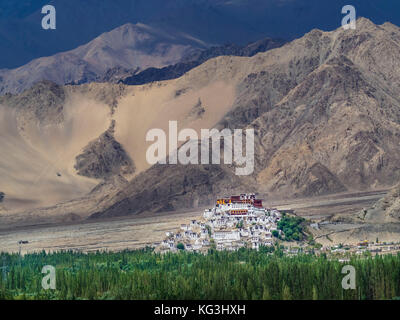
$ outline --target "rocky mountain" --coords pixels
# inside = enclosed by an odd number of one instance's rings
[[[366,209],[359,213],[358,218],[362,221],[368,223],[391,223],[400,221],[400,185],[398,185],[385,197],[377,202],[373,207]]]
[[[54,217],[74,213],[83,218],[90,216],[97,218],[197,207],[210,204],[216,195],[245,191],[256,191],[268,197],[308,197],[352,190],[365,190],[391,187],[398,183],[400,176],[400,46],[400,28],[390,23],[376,25],[366,19],[358,19],[356,30],[339,29],[329,32],[314,30],[284,46],[248,57],[222,56],[211,59],[176,79],[134,86],[96,83],[61,87],[45,83],[16,96],[7,95],[0,100],[0,110],[2,114],[0,148],[6,152],[0,159],[0,189],[7,194],[3,207],[10,208],[18,201],[24,203],[25,215],[43,217],[47,215]],[[197,131],[214,128],[255,129],[255,167],[252,175],[236,176],[234,165],[150,165],[145,156],[151,142],[145,141],[149,130],[157,128],[169,133],[169,120],[177,120],[179,130],[189,127]],[[82,158],[87,162],[81,168],[97,168],[94,172],[107,173],[98,180],[89,169],[91,178],[77,174],[76,165]],[[135,170],[130,176],[118,171],[129,158]],[[107,184],[111,177],[107,172],[122,175],[126,181],[121,184]],[[95,156],[106,142],[111,157]],[[62,205],[54,205],[46,209],[28,209],[51,201]],[[92,197],[89,193],[99,182],[104,186]],[[113,123],[113,133],[106,140],[104,135]],[[17,217],[8,209],[7,217]],[[101,194],[108,188],[114,192]],[[23,202],[24,198],[36,204]],[[31,181],[37,181],[34,189]]]
[[[316,0],[143,0],[82,0],[26,0],[22,1],[10,0],[1,0],[0,5],[0,49],[1,55],[0,68],[16,68],[40,57],[53,55],[60,52],[64,52],[85,44],[101,34],[127,23],[135,24],[139,22],[156,27],[172,34],[183,33],[189,34],[208,43],[219,45],[230,42],[244,44],[266,37],[292,39],[300,37],[313,28],[328,30],[336,28],[342,19],[341,8],[349,3],[343,0],[320,1]],[[396,1],[352,0],[351,4],[357,8],[357,15],[372,19],[376,23],[391,22],[400,25],[400,3]],[[57,12],[57,30],[44,31],[41,27],[41,21],[44,16],[41,12],[42,7],[48,4],[54,5]]]
[[[61,85],[71,83],[79,84],[101,79],[106,80],[115,76],[115,71],[110,73],[110,69],[124,70],[129,69],[131,74],[151,67],[161,67],[177,63],[183,57],[200,48],[206,48],[205,43],[183,34],[173,35],[150,26],[139,23],[137,24],[126,24],[111,31],[104,33],[88,43],[70,51],[58,53],[53,56],[36,59],[21,67],[10,70],[6,69],[0,70],[0,94],[11,93],[19,93],[29,88],[38,81],[47,80]]]
[[[133,162],[121,145],[115,140],[114,135],[115,121],[113,120],[109,129],[98,138],[88,144],[83,151],[83,153],[77,156],[76,163],[74,167],[79,175],[98,179],[102,178],[104,179],[114,175],[122,174],[127,175],[134,173],[135,167]]]
[[[332,32],[313,30],[302,38],[280,48],[248,58],[222,57],[210,60],[184,76],[181,81],[201,81],[204,87],[219,81],[235,85],[234,98],[231,106],[218,122],[217,128],[254,128],[256,137],[255,161],[255,173],[245,180],[253,179],[252,183],[262,194],[301,197],[327,194],[349,190],[363,190],[392,186],[400,180],[400,114],[399,87],[396,83],[400,78],[399,67],[400,49],[396,44],[400,38],[400,29],[389,23],[378,26],[366,19],[359,19],[356,31],[337,30]],[[130,182],[127,193],[117,195],[114,204],[107,210],[96,213],[96,217],[130,214],[149,210],[149,195],[153,195],[152,201],[163,199],[164,206],[170,209],[195,206],[206,203],[212,193],[205,190],[194,192],[198,187],[179,187],[174,181],[203,181],[195,177],[199,173],[188,173],[186,166],[168,165],[163,167],[163,174],[154,174],[157,169],[152,168]],[[212,184],[214,190],[227,190],[222,188],[231,178],[221,174]],[[173,201],[178,196],[189,200],[179,202]],[[240,185],[236,182],[228,185],[236,188]],[[139,183],[140,190],[132,187]]]
[[[220,56],[245,56],[250,57],[260,52],[264,52],[282,46],[285,42],[284,40],[267,38],[244,46],[229,44],[221,46],[214,46],[208,49],[194,51],[181,59],[182,60],[176,64],[161,68],[149,68],[140,72],[134,71],[131,76],[126,76],[126,73],[123,73],[121,83],[132,85],[138,85],[156,81],[168,80],[177,78],[208,60]]]
[[[126,78],[131,77],[139,73],[141,69],[137,67],[132,69],[120,67],[121,66],[116,66],[118,67],[111,68],[101,75],[97,76],[95,80],[93,81],[97,82],[104,83],[104,82],[117,84],[123,82]],[[143,72],[147,70],[152,68],[148,68],[141,72]]]
[[[267,38],[245,46],[231,44],[222,46],[214,46],[207,49],[206,44],[184,35],[180,36],[171,36],[161,31],[142,24],[127,24],[110,32],[103,34],[86,45],[71,51],[58,54],[54,56],[37,59],[19,68],[11,70],[0,70],[0,94],[11,93],[19,93],[40,81],[51,81],[60,85],[69,84],[80,84],[92,82],[124,83],[132,85],[177,78],[211,58],[223,55],[250,56],[278,47],[284,44],[283,40]]]
[[[182,208],[201,207],[208,205],[215,200],[215,195],[233,192],[239,192],[244,188],[251,191],[256,191],[256,188],[250,184],[246,184],[245,179],[240,179],[224,166],[201,165],[203,166],[191,165],[179,167],[179,172],[177,176],[173,166],[166,169],[164,165],[156,165],[134,179],[135,183],[130,183],[122,190],[116,194],[113,200],[114,204],[102,212],[97,210],[90,218],[94,219],[109,216],[107,217],[123,216],[127,214],[135,214],[143,212],[162,212],[171,211]],[[149,178],[152,178],[152,186],[149,185]],[[120,199],[120,201],[115,201],[114,199]]]

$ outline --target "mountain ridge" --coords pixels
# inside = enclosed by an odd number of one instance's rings
[[[182,34],[178,36],[173,36],[161,30],[140,23],[134,24],[128,23],[102,34],[86,44],[69,51],[58,53],[53,56],[38,58],[18,68],[10,70],[6,69],[0,70],[0,94],[9,93],[19,93],[28,88],[37,82],[45,80],[52,81],[60,85],[71,83],[78,84],[94,81],[105,74],[110,69],[116,67],[141,70],[151,67],[160,67],[176,63],[182,58],[194,50],[206,47],[206,44],[192,37]]]
[[[241,46],[233,44],[227,44],[223,46],[214,46],[208,49],[195,51],[189,54],[176,64],[160,68],[149,68],[140,72],[136,72],[131,76],[125,77],[119,82],[129,85],[139,85],[151,82],[168,80],[178,78],[187,72],[208,60],[215,57],[228,55],[237,56],[245,56],[250,57],[260,52],[264,52],[282,46],[285,42],[284,40],[267,38],[249,44],[245,46]]]
[[[400,55],[399,48],[395,48],[391,39],[399,37],[400,29],[387,31],[389,25],[377,26],[367,19],[358,19],[358,31],[348,32],[341,29],[330,32],[315,30],[281,48],[258,54],[250,60],[244,60],[238,69],[232,58],[221,57],[210,60],[186,74],[183,78],[193,80],[206,70],[208,75],[213,75],[207,80],[229,78],[233,81],[245,68],[247,76],[238,82],[236,100],[230,111],[219,122],[219,128],[256,128],[256,168],[253,182],[258,192],[291,195],[298,197],[321,195],[349,190],[364,190],[371,188],[392,186],[399,178],[400,155],[396,148],[400,141],[400,105],[397,98],[398,88],[393,86],[387,75],[397,79],[400,75],[395,72],[397,63],[395,59],[376,64],[374,58],[384,53],[387,57]],[[110,209],[94,215],[102,217],[140,212],[141,201],[133,195],[117,201],[111,208],[118,206],[118,210]],[[186,170],[178,166],[165,166],[166,171],[174,171],[175,175]],[[148,184],[140,189],[159,194],[156,187]],[[147,182],[155,179],[149,169]],[[204,200],[208,199],[208,193],[198,196]],[[228,73],[221,77],[222,71],[231,69]],[[171,207],[175,209],[183,209],[179,204]],[[134,203],[135,210],[130,209],[129,203]],[[216,181],[214,188],[225,181]],[[166,180],[162,184],[173,185]],[[257,63],[246,64],[252,60]]]
[[[377,26],[367,19],[358,19],[356,31],[339,29],[328,32],[312,30],[301,38],[274,49],[248,57],[222,56],[210,59],[176,79],[134,86],[103,84],[90,84],[64,87],[67,101],[90,101],[92,107],[107,110],[95,132],[89,132],[83,141],[79,140],[79,146],[71,149],[71,161],[76,162],[76,158],[88,144],[106,131],[115,119],[114,139],[121,145],[132,160],[136,169],[133,177],[119,189],[115,187],[112,194],[96,194],[96,200],[101,206],[82,207],[82,201],[76,210],[82,218],[102,218],[135,214],[152,211],[156,212],[194,208],[212,203],[216,194],[250,191],[259,192],[266,197],[307,197],[325,195],[338,192],[392,187],[400,179],[400,85],[400,48],[396,42],[400,37],[400,28],[389,24]],[[235,175],[233,166],[219,165],[149,165],[144,156],[149,145],[144,140],[149,129],[158,128],[168,131],[168,122],[172,119],[178,121],[180,128],[192,128],[197,131],[208,128],[255,129],[255,171],[251,176],[239,177]],[[54,208],[51,216],[57,216],[57,210],[64,212],[74,210],[72,203]],[[69,162],[63,170],[68,173],[72,167]],[[0,189],[9,195],[7,190],[0,183]],[[50,214],[38,209],[35,214]],[[67,112],[71,106],[67,104],[63,110]]]

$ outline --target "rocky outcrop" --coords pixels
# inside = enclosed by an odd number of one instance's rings
[[[21,118],[23,118],[25,122],[35,123],[39,125],[53,124],[63,122],[63,108],[66,96],[64,87],[49,81],[40,81],[31,88],[18,95],[14,95],[8,94],[4,96],[0,96],[0,104],[7,105],[17,110]]]
[[[106,83],[114,83],[116,84],[122,82],[127,78],[132,76],[136,74],[141,70],[139,67],[131,69],[125,68],[118,66],[107,70],[103,75],[99,75],[95,80],[95,82]]]
[[[241,46],[233,44],[212,47],[208,49],[194,51],[183,58],[179,63],[161,68],[149,68],[145,70],[127,77],[125,76],[121,81],[122,83],[132,85],[138,85],[156,81],[168,80],[178,78],[187,72],[208,60],[220,56],[241,56],[250,57],[260,52],[264,52],[276,48],[281,47],[285,42],[284,40],[267,38],[245,46]]]
[[[105,179],[111,176],[120,174],[123,175],[129,175],[135,172],[135,167],[133,162],[120,143],[115,140],[114,135],[115,121],[112,121],[110,128],[97,139],[89,143],[89,145],[84,149],[82,154],[78,155],[76,159],[76,163],[74,167],[77,171],[79,175],[97,179]]]
[[[398,185],[385,197],[377,202],[373,207],[366,209],[359,213],[358,218],[365,222],[370,223],[381,223],[400,222],[400,185]]]

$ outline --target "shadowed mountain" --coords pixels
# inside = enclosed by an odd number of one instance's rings
[[[37,58],[71,50],[90,41],[101,34],[127,23],[135,24],[139,22],[156,27],[172,34],[183,33],[189,34],[208,43],[218,45],[229,43],[245,44],[265,37],[291,39],[299,37],[313,28],[331,30],[339,26],[343,16],[341,12],[342,7],[349,4],[346,0],[229,0],[88,0],[50,0],[1,0],[0,5],[0,49],[1,55],[0,68],[16,68]],[[357,15],[367,17],[379,24],[391,20],[394,24],[400,25],[400,5],[399,1],[354,0],[350,3],[357,8]],[[48,4],[54,5],[57,12],[57,30],[42,30],[41,21],[44,16],[41,12],[42,7]]]
[[[260,52],[264,52],[276,48],[280,47],[286,42],[279,39],[271,39],[267,38],[250,44],[246,46],[241,46],[232,44],[212,47],[208,49],[195,51],[182,59],[179,63],[162,68],[149,68],[140,72],[136,72],[131,76],[127,77],[124,73],[121,82],[130,85],[138,85],[156,81],[168,80],[177,78],[208,60],[220,56],[243,56],[250,57]]]
[[[30,87],[36,82],[44,80],[52,81],[61,85],[69,83],[79,84],[94,81],[100,78],[112,78],[114,74],[109,74],[109,69],[115,68],[132,70],[136,72],[152,67],[161,67],[179,62],[183,57],[197,49],[206,47],[204,43],[188,36],[184,35],[173,36],[161,30],[139,23],[135,25],[127,24],[103,34],[86,44],[70,51],[59,53],[53,56],[36,59],[21,67],[10,70],[0,70],[0,94],[8,93],[18,93]]]

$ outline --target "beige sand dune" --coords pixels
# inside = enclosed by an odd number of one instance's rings
[[[109,109],[106,105],[96,104],[81,97],[71,97],[66,103],[64,109],[64,123],[40,126],[32,122],[25,126],[22,134],[18,129],[16,111],[6,106],[0,106],[0,147],[1,151],[0,164],[0,189],[7,195],[2,209],[16,210],[49,205],[81,196],[91,190],[98,182],[94,180],[79,176],[75,172],[74,168],[75,158],[86,144],[97,137],[108,128],[110,119]]]
[[[214,127],[232,107],[235,97],[235,83],[230,75],[223,77],[211,77],[199,67],[186,77],[174,80],[140,86],[128,86],[120,90],[112,112],[110,106],[110,89],[114,85],[102,84],[92,84],[84,86],[66,87],[66,94],[61,121],[50,121],[42,123],[20,111],[24,106],[13,108],[4,105],[0,106],[0,147],[2,154],[0,161],[0,190],[6,194],[5,200],[0,208],[0,212],[35,212],[35,208],[52,206],[58,203],[84,197],[101,181],[79,176],[74,167],[77,157],[90,142],[96,139],[109,128],[111,121],[115,119],[115,138],[129,154],[136,167],[135,176],[152,166],[146,161],[146,151],[151,142],[146,142],[146,133],[153,128],[163,129],[168,137],[168,127],[170,119],[178,121],[178,130],[189,128],[196,130],[200,137],[200,130]],[[193,73],[201,75],[192,81]],[[201,112],[197,114],[196,108],[201,108]]]
[[[232,105],[235,97],[235,90],[233,85],[222,81],[218,81],[198,89],[196,88],[184,87],[174,80],[163,83],[133,88],[133,93],[122,98],[116,111],[114,118],[117,124],[116,129],[116,138],[125,148],[135,163],[137,169],[136,175],[151,166],[146,159],[146,150],[153,142],[146,142],[146,135],[148,131],[154,128],[161,129],[166,133],[168,142],[168,137],[169,121],[175,120],[178,124],[178,131],[187,128],[195,129],[200,135],[200,129],[213,127],[226,113]],[[205,111],[198,117],[190,117],[191,110],[200,102]],[[184,91],[183,93],[176,97],[178,91]]]

